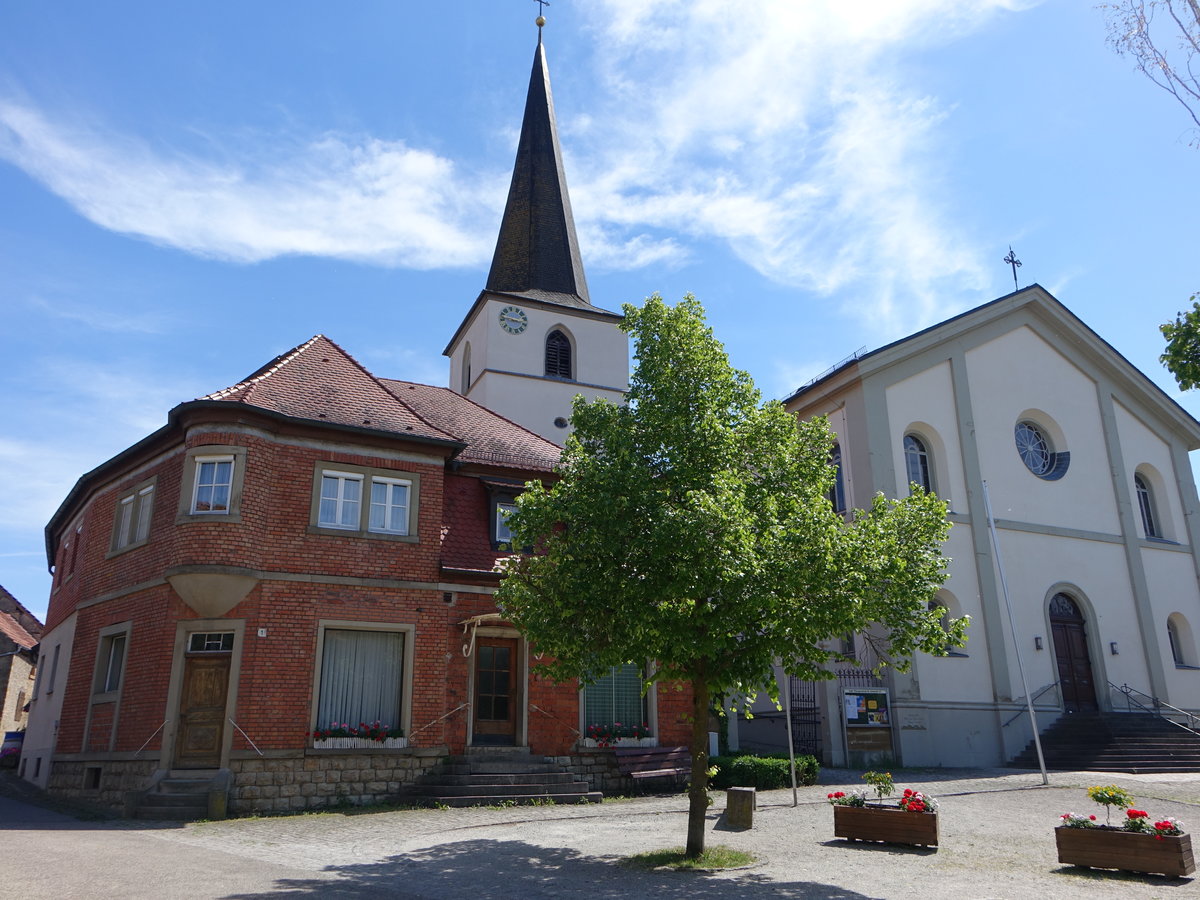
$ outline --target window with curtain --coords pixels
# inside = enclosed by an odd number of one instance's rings
[[[598,725],[610,726],[620,723],[624,726],[639,725],[648,722],[647,699],[642,693],[643,674],[642,668],[634,663],[611,667],[608,675],[601,677],[596,683],[585,686],[583,693],[585,716],[585,726]]]
[[[356,727],[361,723],[372,724],[377,721],[383,726],[402,727],[401,716],[404,634],[400,632],[383,632],[342,629],[325,629],[317,722],[318,728],[326,728],[335,723]]]

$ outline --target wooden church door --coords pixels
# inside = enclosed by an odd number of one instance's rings
[[[1094,681],[1086,637],[1085,620],[1077,605],[1066,594],[1058,593],[1050,601],[1050,619],[1059,681],[1066,712],[1095,712],[1098,708]]]

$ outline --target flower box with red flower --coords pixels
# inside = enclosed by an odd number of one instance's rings
[[[1127,791],[1114,785],[1089,787],[1088,795],[1111,811],[1112,807],[1125,808],[1125,821],[1121,827],[1098,823],[1096,815],[1086,816],[1069,812],[1060,816],[1062,824],[1054,830],[1059,862],[1071,865],[1178,877],[1192,874],[1195,869],[1190,836],[1183,831],[1182,823],[1171,817],[1153,820],[1147,811],[1131,807],[1133,798]]]
[[[373,723],[361,723],[357,726],[353,726],[348,723],[331,723],[328,728],[315,730],[311,734],[314,749],[365,750],[404,749],[409,745],[402,729],[392,727],[377,721]]]
[[[1107,827],[1079,828],[1064,825],[1054,828],[1059,862],[1070,865],[1174,876],[1191,875],[1195,870],[1190,834],[1167,835],[1156,833],[1142,833]]]
[[[932,798],[911,789],[906,789],[896,806],[871,805],[866,803],[864,795],[860,792],[847,793],[839,791],[828,794],[827,798],[834,809],[834,836],[851,840],[872,841],[935,848],[939,843],[937,807]]]
[[[580,741],[580,747],[591,749],[601,749],[617,747],[627,748],[634,747],[658,747],[658,741],[656,737],[651,736],[648,724],[634,725],[627,725],[617,722],[610,724],[593,724],[588,726]]]

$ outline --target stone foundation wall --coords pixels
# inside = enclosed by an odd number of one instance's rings
[[[361,805],[397,801],[404,786],[411,784],[445,757],[446,750],[422,748],[390,752],[328,751],[310,752],[302,757],[235,759],[229,763],[234,778],[228,805],[230,814],[269,813],[326,808],[344,804]]]
[[[100,760],[90,761],[68,760],[54,760],[46,790],[52,795],[80,801],[120,812],[124,806],[125,792],[145,789],[158,765],[155,760]]]
[[[570,755],[547,758],[587,782],[591,788],[612,795],[678,790],[686,785],[686,777],[664,777],[637,781],[620,773],[615,755],[611,749],[581,749]]]

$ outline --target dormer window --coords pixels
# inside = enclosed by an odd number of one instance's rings
[[[546,337],[545,352],[545,376],[566,379],[572,379],[572,348],[569,340],[561,330],[555,329]]]
[[[500,544],[511,544],[512,535],[507,523],[508,517],[516,508],[515,503],[507,501],[498,501],[495,505],[494,525],[495,533],[495,543]]]

